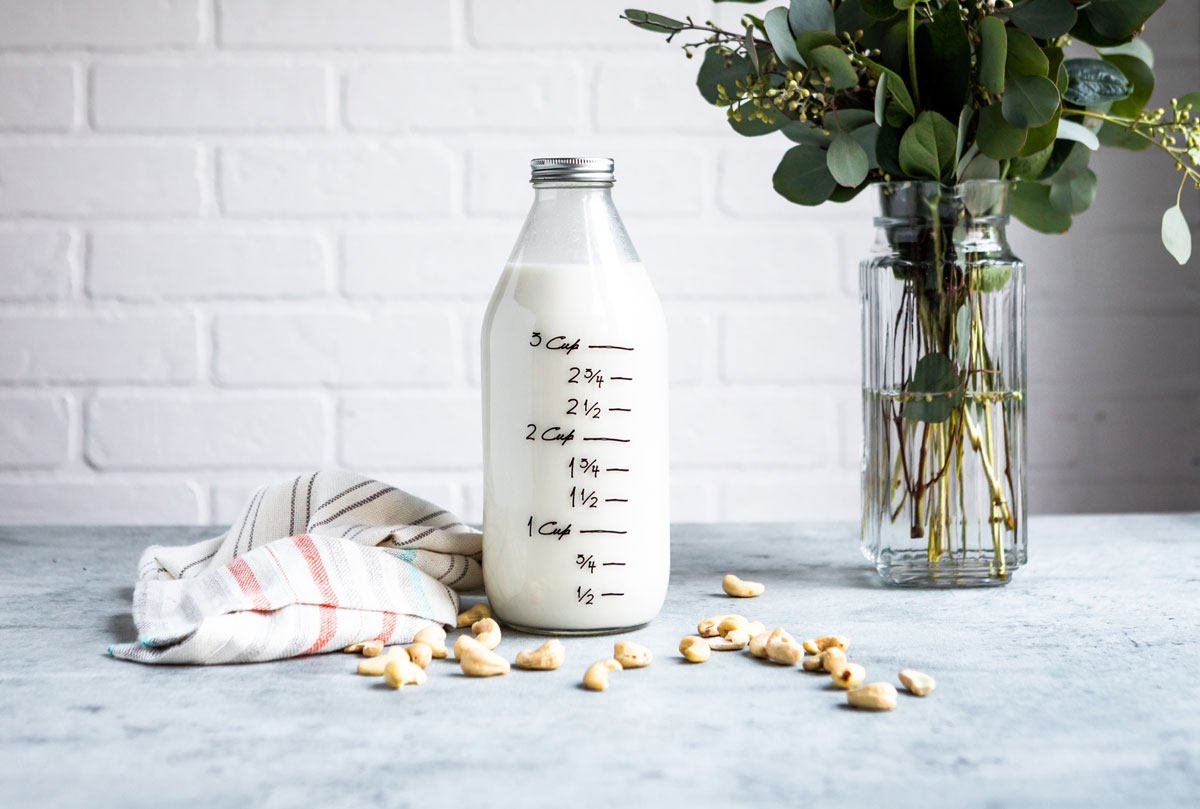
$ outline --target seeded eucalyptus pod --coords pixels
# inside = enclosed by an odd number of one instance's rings
[[[784,154],[773,178],[776,192],[802,206],[849,201],[871,183],[906,180],[935,181],[950,187],[967,180],[1012,180],[1011,212],[1032,228],[1047,233],[1064,233],[1095,198],[1097,177],[1088,166],[1090,153],[1104,146],[1165,152],[1182,174],[1174,202],[1162,219],[1162,242],[1181,265],[1191,256],[1191,236],[1178,201],[1187,182],[1200,189],[1200,91],[1178,96],[1167,108],[1145,109],[1155,83],[1153,52],[1137,34],[1166,0],[793,0],[760,16],[746,12],[737,31],[628,8],[623,17],[635,26],[667,37],[694,38],[681,45],[688,57],[700,57],[697,85],[706,102],[725,108],[731,128],[746,137],[780,133],[794,144]],[[1095,55],[1067,59],[1063,49],[1073,41],[1091,45]],[[758,5],[763,0],[716,0]]]

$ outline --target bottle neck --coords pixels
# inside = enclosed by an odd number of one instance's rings
[[[509,259],[510,263],[535,264],[582,264],[635,263],[639,260],[612,199],[612,182],[543,181],[534,183],[534,199],[518,241]]]

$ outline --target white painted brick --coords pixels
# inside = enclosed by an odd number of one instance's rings
[[[834,219],[852,220],[863,229],[864,239],[871,239],[872,219],[875,212],[875,196],[869,187],[848,203],[827,202],[815,207],[797,205],[786,200],[774,191],[772,183],[773,174],[787,150],[795,145],[779,134],[750,139],[742,138],[742,144],[724,150],[721,155],[718,184],[718,198],[721,211],[734,218],[760,220],[774,218],[806,223]]]
[[[523,0],[516,4],[500,0],[468,0],[467,8],[468,30],[472,43],[482,47],[533,49],[587,48],[604,47],[612,49],[670,49],[664,42],[664,36],[639,29],[619,18],[623,7],[605,0]],[[710,6],[698,0],[674,3],[669,10],[670,15],[680,19],[689,14],[702,21]]]
[[[688,466],[780,464],[795,467],[820,467],[828,465],[833,458],[837,423],[833,409],[824,398],[807,393],[772,390],[714,392],[700,390],[671,397],[671,457],[674,465]]]
[[[73,47],[107,49],[183,46],[195,44],[200,34],[199,0],[0,0],[0,47],[36,48],[47,47]]]
[[[0,230],[0,300],[32,300],[64,297],[69,291],[73,240],[69,232],[56,230]]]
[[[436,215],[449,213],[452,204],[454,171],[450,157],[443,151],[423,146],[374,144],[361,146],[302,147],[290,146],[229,148],[220,152],[220,188],[225,210],[233,214],[328,215],[396,215],[413,214]]]
[[[64,143],[0,146],[0,214],[19,215],[138,215],[150,218],[199,212],[202,202],[198,151],[190,146],[178,145]]]
[[[668,330],[669,360],[669,379],[671,385],[691,385],[701,382],[711,374],[712,359],[715,355],[715,331],[711,318],[704,308],[669,304],[664,307]]]
[[[323,294],[328,282],[328,250],[318,235],[310,232],[254,229],[224,230],[178,227],[149,229],[139,228],[95,229],[90,236],[88,290],[94,297],[111,297],[134,300],[153,299],[250,297],[257,298],[299,298]]]
[[[394,228],[349,230],[343,237],[343,291],[349,296],[376,299],[386,298],[461,297],[486,300],[490,296],[518,234],[519,227],[512,224],[497,226],[479,222],[445,224],[437,222],[399,225]]]
[[[186,482],[117,481],[104,478],[84,478],[68,480],[0,480],[0,520],[7,524],[61,524],[102,525],[193,524],[199,521],[201,512],[198,491]]]
[[[738,522],[754,522],[856,520],[860,513],[859,476],[850,471],[815,472],[780,469],[730,476],[722,482],[721,519]]]
[[[205,131],[258,132],[319,130],[327,127],[327,68],[315,62],[272,59],[190,63],[151,61],[100,63],[92,69],[92,123],[99,130],[186,132]]]
[[[861,391],[847,391],[838,398],[838,408],[840,420],[840,446],[839,459],[842,468],[861,471],[862,459],[863,419]]]
[[[671,132],[695,133],[737,138],[728,124],[726,109],[710,105],[700,94],[695,85],[700,59],[687,59],[675,48],[669,54],[604,60],[600,65],[594,89],[593,112],[596,130],[602,132],[666,133]]]
[[[717,482],[720,476],[712,472],[686,471],[677,471],[673,469],[670,476],[670,519],[672,523],[689,522],[711,522],[719,519],[718,509],[719,501]]]
[[[411,467],[423,469],[439,469],[461,467],[479,467],[482,462],[482,411],[478,392],[466,393],[437,393],[402,396],[361,395],[344,397],[341,408],[341,462],[352,467]]]
[[[593,147],[590,141],[572,143],[570,139],[533,138],[528,146],[518,149],[507,147],[483,147],[471,150],[468,157],[468,210],[475,214],[519,216],[527,212],[532,200],[529,189],[529,161],[532,157],[595,154],[614,158],[616,179],[613,196],[617,208],[624,216],[651,217],[678,217],[699,213],[703,208],[708,174],[706,157],[699,149],[686,147],[658,148],[634,147],[599,142]]]
[[[369,131],[445,131],[568,132],[578,130],[583,118],[582,78],[578,65],[568,57],[532,60],[513,58],[496,59],[479,57],[466,61],[433,60],[425,58],[363,63],[346,77],[346,119],[351,128]],[[435,81],[416,80],[420,76],[437,76]]]
[[[67,398],[61,395],[1,395],[0,400],[0,467],[28,468],[60,466],[67,460],[69,436],[69,419]]]
[[[16,382],[184,382],[195,379],[197,371],[197,331],[193,315],[172,313],[115,313],[59,312],[55,313],[5,313],[0,318],[0,374],[0,380]]]
[[[185,393],[175,393],[151,396],[108,394],[93,399],[86,408],[86,459],[100,469],[129,468],[185,469],[195,467],[216,468],[321,465],[326,436],[325,407],[312,397],[258,397]]]
[[[667,226],[657,222],[639,222],[627,223],[638,253],[651,275],[659,294],[668,299],[709,298],[718,300],[803,298],[823,296],[832,293],[837,280],[838,252],[836,240],[831,230],[806,224],[766,226],[703,221]]]
[[[848,304],[816,306],[792,303],[772,304],[741,304],[722,318],[721,372],[724,379],[736,383],[804,383],[818,381],[857,381],[861,378],[860,327],[857,309]]]
[[[407,471],[359,469],[358,473],[396,487],[462,516],[462,487],[458,480]],[[288,479],[286,475],[271,474],[258,476],[244,480],[224,480],[211,486],[212,523],[224,525],[232,523],[241,513],[257,490],[263,486],[278,484]]]
[[[224,46],[321,47],[362,49],[367,48],[401,48],[405,50],[443,50],[449,48],[452,40],[452,4],[448,2],[424,2],[420,0],[217,0],[218,40]]]
[[[74,70],[71,64],[47,61],[43,62],[0,62],[0,128],[21,131],[67,131],[74,125],[76,96]]]
[[[214,324],[215,370],[219,382],[232,385],[317,384],[367,386],[411,385],[444,386],[461,377],[457,343],[448,314],[422,306],[394,306],[374,313],[314,311],[290,314],[249,313],[220,315]]]

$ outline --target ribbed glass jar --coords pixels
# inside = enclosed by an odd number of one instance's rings
[[[885,580],[896,585],[962,587],[1004,584],[1027,558],[1025,487],[1025,265],[1013,255],[1006,240],[1008,183],[1001,181],[969,181],[954,187],[923,181],[880,184],[880,208],[873,254],[860,264],[863,370],[862,549]]]

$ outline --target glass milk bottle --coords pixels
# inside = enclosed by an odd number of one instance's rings
[[[662,308],[612,201],[613,160],[605,158],[547,158],[532,161],[533,205],[488,306],[482,329],[483,430],[485,486],[483,547],[485,588],[496,617],[514,628],[543,633],[584,634],[624,630],[648,623],[662,607],[669,574],[667,340]]]

